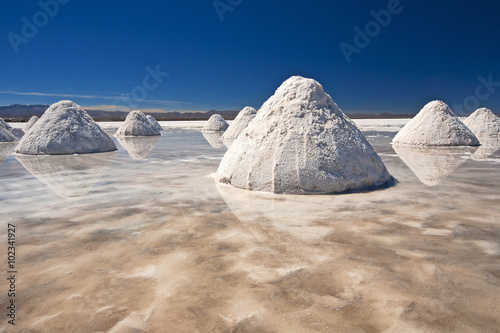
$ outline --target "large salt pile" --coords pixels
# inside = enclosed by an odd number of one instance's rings
[[[5,128],[0,126],[0,142],[15,142],[19,140],[11,133]]]
[[[476,137],[450,109],[447,104],[441,101],[432,101],[426,105],[419,113],[402,128],[394,138],[392,142],[394,144],[432,146],[476,146],[480,144]]]
[[[23,128],[23,130],[26,134],[32,126],[39,120],[39,117],[35,116],[32,116],[29,120],[25,125]]]
[[[151,122],[143,112],[136,110],[130,112],[127,116],[125,121],[116,132],[116,136],[154,136],[161,135],[161,131]]]
[[[5,129],[10,130],[13,128],[8,124],[1,118],[0,119],[0,127],[1,127]]]
[[[258,111],[251,107],[246,107],[240,111],[236,117],[233,122],[223,134],[222,139],[226,144],[227,141],[230,145],[255,117]]]
[[[255,118],[233,143],[223,158],[216,174],[216,179],[220,182],[244,189],[278,193],[299,194],[316,194],[341,192],[383,185],[392,179],[380,158],[354,124],[338,107],[317,81],[295,76],[284,82],[262,107]]]
[[[25,135],[16,148],[17,153],[32,155],[53,155],[76,154],[95,153],[106,152],[116,150],[116,146],[112,140],[94,121],[80,106],[71,101],[61,101],[50,106],[43,115]]]
[[[153,116],[149,115],[147,115],[147,118],[154,126],[156,128],[161,132],[163,131],[163,129],[161,125],[159,123]]]
[[[220,114],[215,114],[213,115],[212,115],[204,126],[202,131],[205,132],[212,132],[225,131],[229,126],[229,125]]]
[[[477,137],[494,136],[500,135],[500,119],[490,110],[486,108],[480,108],[463,121],[464,123]]]

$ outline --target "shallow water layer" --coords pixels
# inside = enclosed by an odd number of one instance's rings
[[[1,257],[0,308],[7,308],[7,223],[16,225],[17,278],[16,283],[16,327],[9,325],[3,314],[0,326],[2,332],[401,332],[496,332],[500,326],[500,152],[492,147],[487,153],[466,149],[436,151],[406,150],[396,152],[389,144],[394,132],[364,132],[398,183],[394,186],[373,192],[320,196],[292,196],[255,193],[216,184],[212,177],[226,148],[213,148],[198,131],[169,129],[156,142],[145,140],[125,142],[116,153],[59,157],[24,157],[8,155],[0,166],[0,213],[2,217],[0,246],[5,249]]]

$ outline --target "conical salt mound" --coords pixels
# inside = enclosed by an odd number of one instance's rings
[[[229,125],[220,114],[215,114],[213,115],[212,115],[204,126],[202,130],[202,131],[207,132],[212,132],[225,131],[229,126]]]
[[[161,125],[159,123],[153,116],[149,115],[147,115],[147,119],[153,124],[155,128],[157,128],[160,132],[164,130],[163,129]]]
[[[380,158],[354,124],[338,107],[317,81],[298,76],[294,76],[283,83],[258,112],[255,118],[233,143],[223,158],[216,174],[216,179],[220,182],[244,189],[278,193],[299,194],[319,194],[341,192],[383,185],[392,179]]]
[[[140,111],[136,110],[130,112],[127,116],[125,121],[119,128],[116,133],[116,136],[154,136],[161,135],[161,131],[153,124],[150,121],[144,113]]]
[[[28,132],[24,135],[16,149],[16,153],[31,155],[54,155],[77,154],[96,153],[112,151],[117,149],[113,141],[94,121],[80,106],[71,101],[61,101],[50,106],[43,115]]]
[[[232,123],[224,133],[222,137],[222,141],[226,142],[226,140],[234,141],[238,136],[248,125],[255,117],[258,111],[251,107],[246,107],[239,112],[237,116]]]
[[[11,133],[6,129],[5,128],[0,126],[0,142],[15,142],[19,140]]]
[[[1,127],[5,129],[10,130],[13,128],[8,124],[1,118],[0,119],[0,127]]]
[[[394,144],[432,146],[476,146],[480,144],[476,137],[450,109],[447,104],[441,101],[433,101],[429,103],[397,133],[392,142]]]
[[[500,119],[490,110],[486,108],[480,108],[465,119],[464,124],[478,137],[492,136],[496,136],[500,135]]]
[[[32,126],[39,120],[39,117],[35,116],[32,116],[29,120],[25,125],[23,128],[23,130],[26,134]]]

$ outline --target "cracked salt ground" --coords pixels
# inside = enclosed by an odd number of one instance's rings
[[[215,174],[225,148],[213,149],[200,132],[166,129],[145,159],[134,160],[121,145],[98,179],[90,179],[81,194],[70,201],[61,197],[20,164],[15,155],[9,154],[0,166],[0,212],[3,223],[15,223],[18,228],[19,265],[23,275],[17,300],[20,304],[18,331],[63,332],[162,332],[166,329],[177,332],[229,332],[233,331],[284,332],[399,332],[496,331],[500,324],[500,306],[499,225],[500,217],[498,164],[469,157],[436,186],[429,187],[421,182],[413,172],[395,153],[390,143],[395,133],[367,138],[398,182],[394,187],[373,192],[319,196],[299,196],[252,192],[218,184],[208,175]],[[488,159],[500,160],[498,151],[489,155]],[[6,306],[7,298],[0,294],[0,306]],[[0,332],[7,331],[7,322],[1,321]],[[38,168],[37,174],[52,168]],[[7,259],[0,256],[0,267]],[[0,246],[7,246],[3,237]]]

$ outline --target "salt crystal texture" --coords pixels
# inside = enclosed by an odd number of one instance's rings
[[[255,118],[240,134],[223,157],[216,175],[218,181],[240,188],[268,192],[294,194],[320,194],[341,192],[383,185],[392,179],[380,158],[355,125],[338,107],[317,81],[295,76],[284,82],[258,112]]]
[[[399,131],[391,143],[395,144],[429,146],[476,146],[480,144],[478,139],[450,109],[447,104],[441,101],[433,101],[425,105],[423,109]]]
[[[496,136],[500,135],[500,119],[490,110],[486,108],[480,108],[464,120],[464,124],[478,137],[492,136]]]
[[[161,131],[151,122],[143,112],[136,110],[130,112],[127,116],[125,121],[119,128],[116,133],[116,136],[154,136],[161,135]]]
[[[1,127],[5,129],[10,130],[13,128],[8,124],[1,118],[0,119],[0,127]]]
[[[212,132],[225,131],[229,126],[229,125],[220,114],[215,114],[213,115],[212,115],[204,126],[202,130],[204,132]]]
[[[147,119],[161,132],[163,131],[163,129],[161,125],[159,123],[153,116],[149,115],[147,115]]]
[[[40,118],[36,116],[32,116],[29,120],[25,125],[23,128],[23,130],[25,133],[29,131],[29,130],[39,119]]]
[[[229,127],[224,133],[221,140],[225,143],[227,142],[232,143],[238,136],[248,125],[255,117],[258,111],[251,107],[246,107],[239,112],[237,116]]]
[[[14,142],[18,141],[18,139],[4,127],[0,126],[0,142]]]
[[[49,107],[42,116],[24,136],[16,148],[16,153],[31,155],[54,155],[77,154],[95,153],[106,152],[116,150],[116,146],[112,140],[94,121],[80,106],[71,101],[66,100],[54,104]]]

